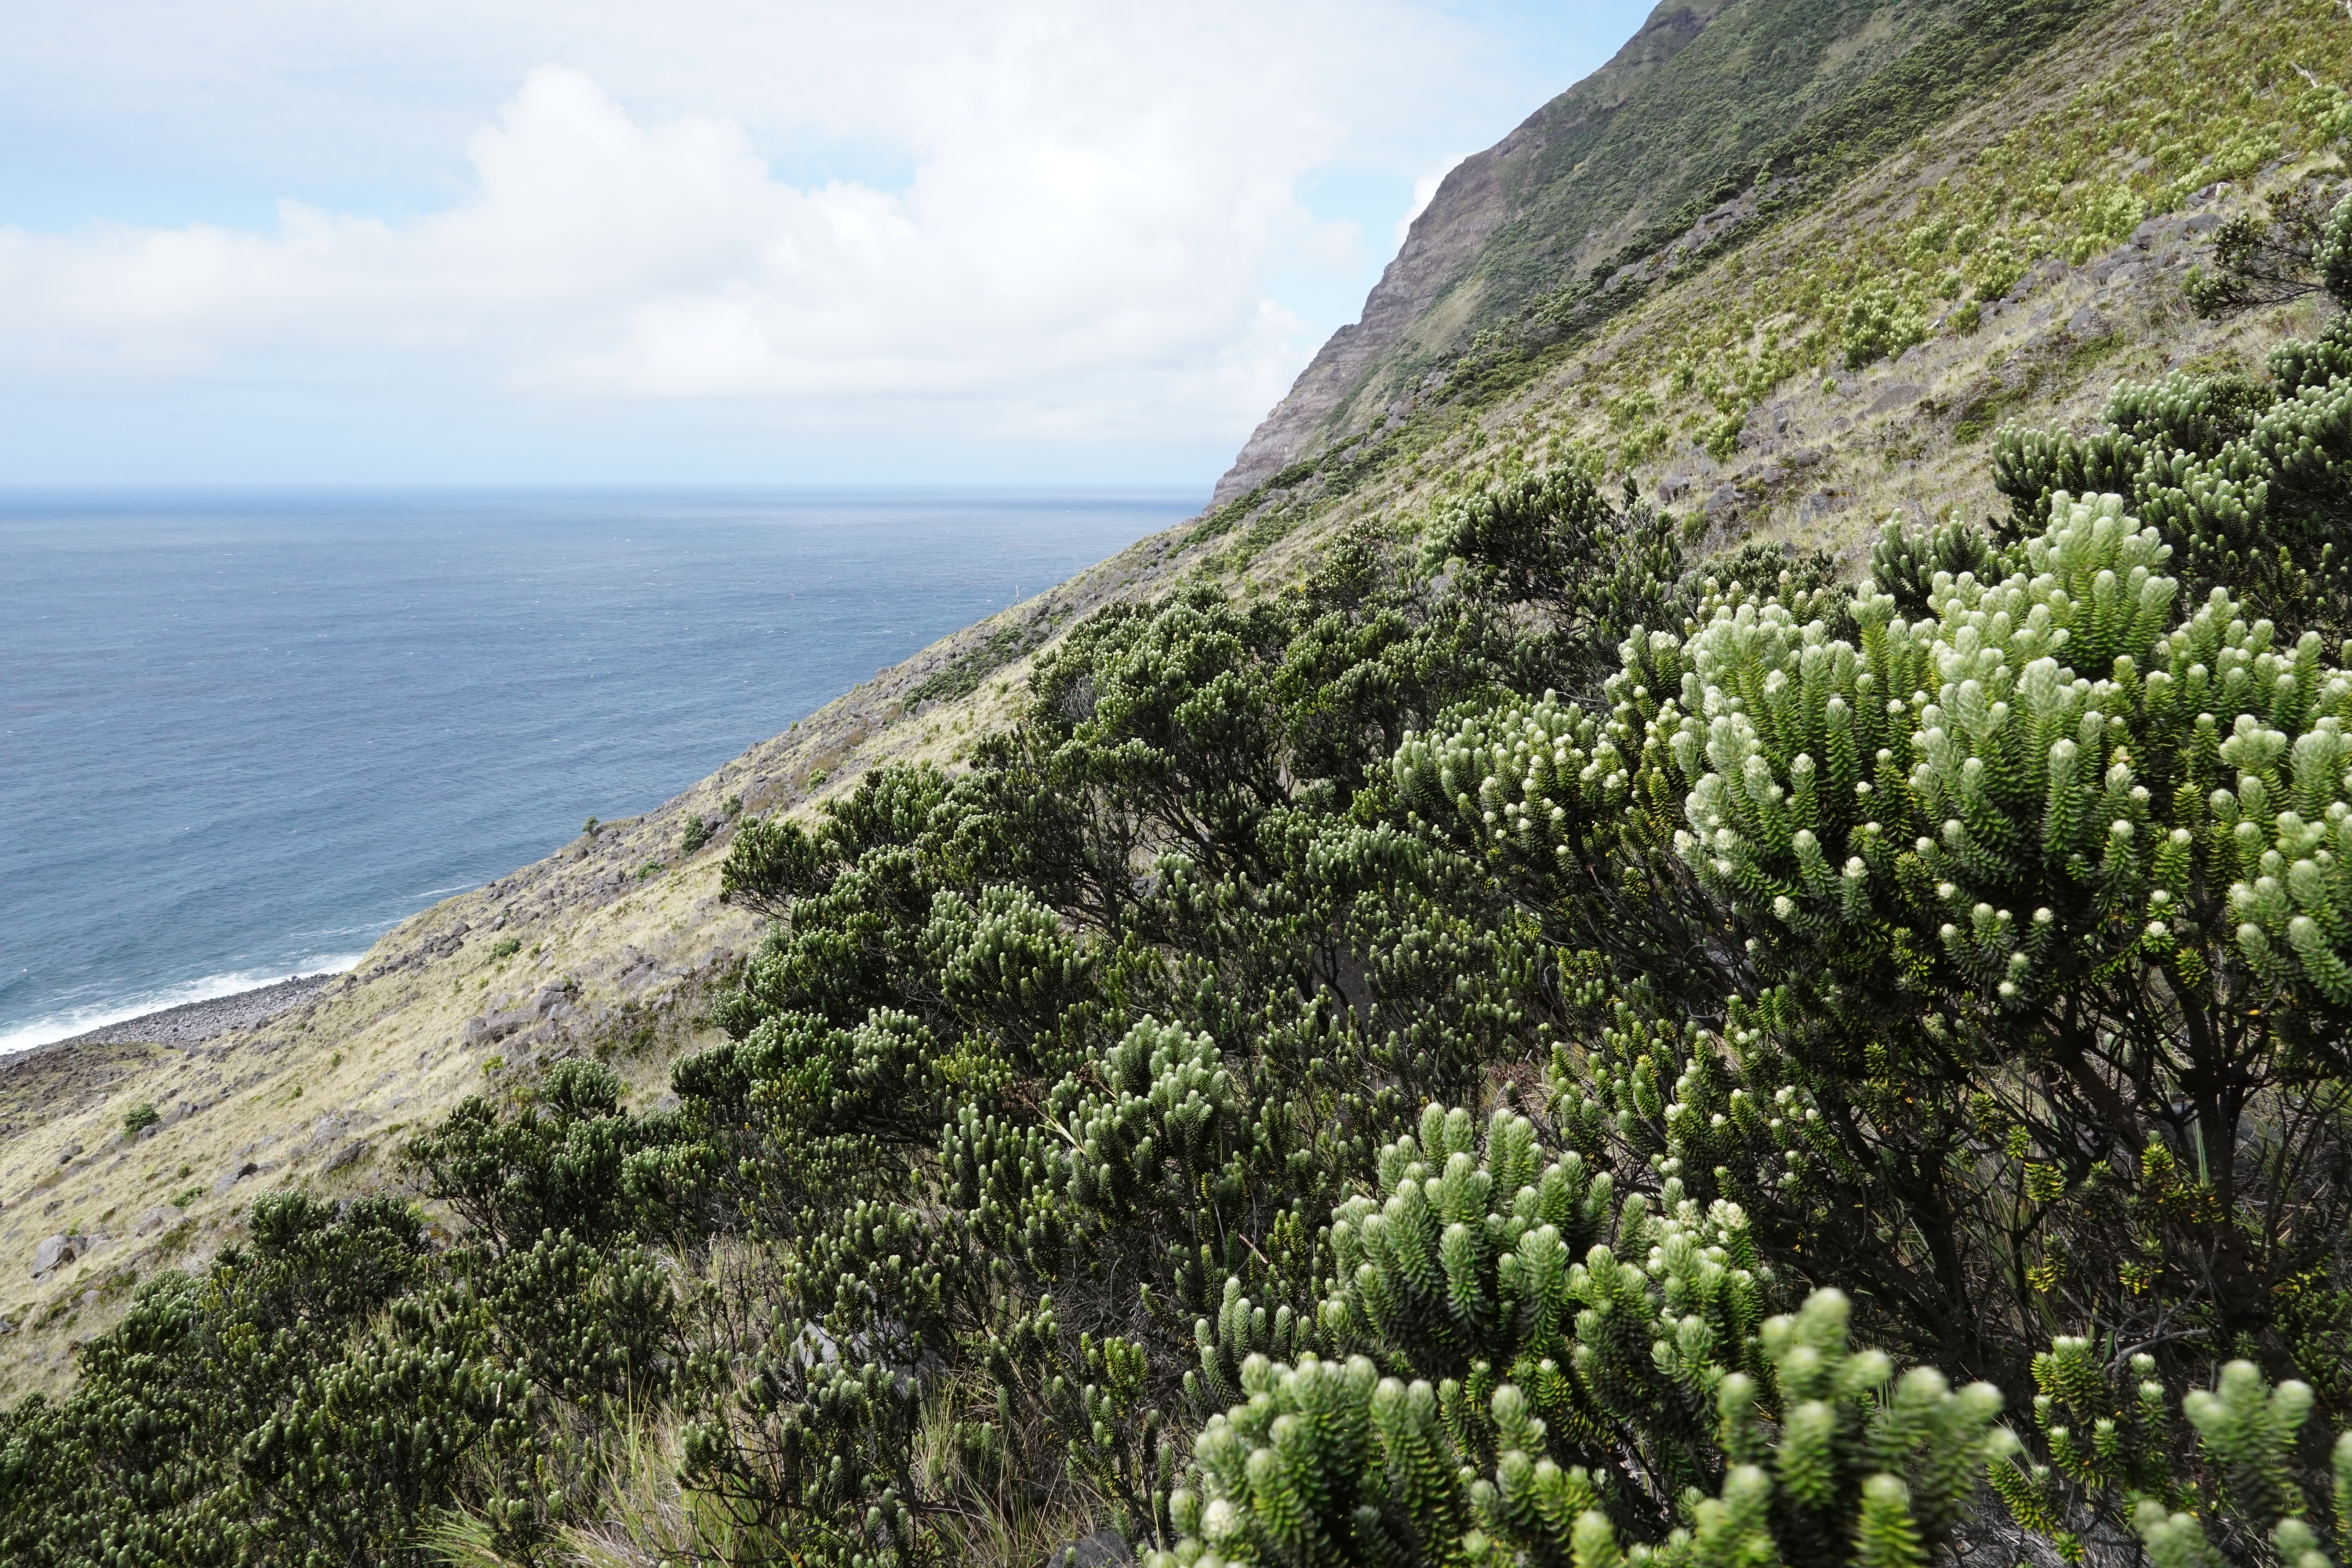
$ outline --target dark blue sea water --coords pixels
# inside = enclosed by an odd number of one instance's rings
[[[1192,513],[1202,498],[1183,494],[928,496],[376,491],[324,495],[0,495],[0,1051],[22,1047],[159,1007],[349,963],[389,926],[435,900],[543,856],[573,836],[584,816],[621,817],[646,809],[891,662]]]

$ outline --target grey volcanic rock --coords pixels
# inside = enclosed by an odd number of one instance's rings
[[[87,1250],[88,1238],[62,1234],[56,1234],[45,1238],[36,1246],[31,1270],[36,1277],[42,1276],[65,1264],[74,1261]]]
[[[526,1010],[517,1009],[506,1012],[493,1012],[471,1017],[465,1026],[463,1035],[464,1042],[470,1047],[499,1041],[533,1020],[536,1016]]]
[[[1927,395],[1927,388],[1916,383],[1898,382],[1885,387],[1866,409],[1867,415],[1875,416],[1916,404]]]

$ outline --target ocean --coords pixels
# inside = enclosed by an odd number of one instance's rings
[[[583,817],[623,818],[650,807],[885,667],[1198,510],[1199,495],[381,491],[333,493],[0,494],[0,1052],[19,1049],[158,1008],[351,963],[386,929],[432,902],[543,857],[576,835]]]

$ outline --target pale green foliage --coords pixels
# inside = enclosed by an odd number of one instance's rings
[[[2062,931],[2052,906],[2090,907],[2101,919],[2066,922],[2085,963],[2136,946],[2158,961],[2181,953],[2192,885],[2231,885],[2236,942],[2189,955],[2197,967],[2242,960],[2275,989],[2352,1002],[2352,973],[2344,963],[2352,899],[2336,831],[2349,833],[2343,710],[2352,704],[2352,679],[2323,667],[2316,637],[2275,652],[2267,623],[2248,624],[2222,592],[2181,624],[2169,615],[2176,589],[2155,531],[2135,527],[2114,496],[2085,504],[2060,496],[2049,531],[2025,545],[2025,569],[1993,585],[1939,574],[1930,593],[1937,619],[1906,624],[1884,596],[1859,600],[1860,649],[1773,611],[1719,616],[1690,640],[1706,765],[1685,803],[1691,830],[1676,841],[1703,881],[1727,901],[1766,911],[1794,933],[1884,918],[1914,902],[1922,882],[1946,914],[1936,929],[1948,963],[2000,1005],[2023,1005],[2068,983],[2074,967],[2046,963]],[[2204,758],[2236,772],[2236,790],[2177,794],[2166,822],[2139,773],[2168,784]],[[1698,712],[1681,732],[1700,739]]]
[[[1790,1240],[1804,1233],[1815,1284],[1843,1281],[1937,1304],[1937,1336],[1984,1323],[1985,1299],[1958,1283],[1963,1268],[1986,1268],[2026,1316],[2060,1283],[2095,1312],[2155,1325],[2173,1292],[2215,1289],[2220,1310],[2270,1322],[2274,1252],[2215,1273],[2192,1261],[2222,1223],[2284,1237],[2282,1219],[2228,1219],[2242,1171],[2198,1151],[2233,1148],[2259,1095],[2325,1081],[2352,993],[2352,748],[2342,732],[2352,686],[2311,635],[2280,649],[2273,627],[2219,590],[2183,616],[2164,542],[2108,498],[2056,497],[2042,531],[1986,562],[2000,577],[1934,572],[1916,619],[1878,592],[1846,605],[1853,629],[1772,601],[1726,595],[1687,637],[1637,629],[1596,713],[1553,699],[1502,700],[1440,736],[1410,736],[1394,761],[1400,793],[1445,834],[1475,845],[1523,902],[1551,914],[1600,905],[1624,917],[1565,928],[1661,992],[1703,972],[1742,990],[1706,1028],[1659,1029],[1650,1002],[1620,1007],[1557,1063],[1558,1109],[1584,1156],[1629,1155],[1706,1197],[1732,1196]],[[2020,1247],[2014,1222],[2079,1194],[2088,1215],[2119,1188],[2142,1208],[2138,1229],[2083,1247]],[[2292,1146],[2253,1144],[2247,1202],[2333,1205]],[[1987,1057],[2015,1064],[2021,1093],[1978,1076]],[[2037,1141],[2047,1154],[2021,1193],[2008,1188]],[[1889,1162],[1916,1162],[1915,1181],[1888,1183]],[[1916,1181],[1964,1184],[1927,1202]]]
[[[2293,1379],[2273,1386],[2251,1362],[2233,1361],[2221,1369],[2214,1390],[2189,1390],[2174,1407],[2148,1353],[2135,1353],[2125,1366],[2110,1368],[2088,1338],[2061,1337],[2034,1363],[2034,1415],[2050,1463],[2008,1460],[1990,1466],[1988,1477],[2018,1524],[2050,1540],[2069,1561],[2084,1556],[2085,1527],[2115,1539],[2123,1528],[2137,1535],[2151,1562],[2182,1568],[2264,1562],[2290,1568],[2327,1568],[2331,1538],[2337,1552],[2352,1545],[2352,1433],[2338,1436],[2333,1454],[2332,1511],[2315,1484],[2307,1493],[2295,1448],[2314,1403],[2311,1389]],[[2198,1463],[2183,1466],[2179,1453],[2193,1440]]]
[[[2218,1473],[2222,1492],[2237,1515],[2259,1528],[2274,1528],[2285,1516],[2303,1513],[2305,1505],[2290,1475],[2290,1458],[2294,1439],[2310,1412],[2313,1398],[2308,1385],[2291,1380],[2272,1388],[2255,1365],[2240,1360],[2225,1365],[2216,1391],[2192,1390],[2182,1399],[2182,1414],[2198,1433],[2200,1444]]]
[[[2033,1418],[2049,1464],[2021,1458],[1989,1467],[1988,1479],[2020,1525],[2050,1540],[2070,1559],[2082,1552],[2079,1525],[2097,1520],[2112,1527],[2123,1522],[2105,1502],[2109,1497],[2179,1501],[2171,1451],[2175,1423],[2167,1390],[2155,1377],[2156,1361],[2143,1352],[2131,1357],[2126,1379],[2114,1380],[2090,1339],[2063,1335],[2033,1361]]]
[[[975,902],[956,892],[942,891],[934,896],[931,921],[919,940],[919,952],[938,966],[943,999],[974,1025],[1006,1033],[1012,1043],[1026,1045],[1041,1022],[1049,1022],[1088,994],[1089,963],[1055,914],[1022,888],[992,887]]]
[[[1171,1181],[1179,1193],[1195,1192],[1204,1184],[1240,1184],[1238,1143],[1245,1129],[1244,1104],[1215,1044],[1204,1035],[1186,1036],[1180,1028],[1140,1025],[1103,1059],[1100,1076],[1109,1091],[1080,1097],[1062,1121],[1072,1145],[1067,1152],[1073,1195],[1082,1204],[1101,1207],[1136,1202],[1145,1188]]]
[[[1319,1313],[1327,1343],[1370,1354],[1389,1371],[1436,1378],[1454,1441],[1481,1458],[1509,1446],[1486,1417],[1497,1380],[1516,1385],[1518,1406],[1550,1433],[1550,1458],[1641,1476],[1639,1493],[1615,1497],[1615,1480],[1601,1487],[1631,1516],[1716,1472],[1709,1450],[1717,1394],[1727,1373],[1764,1371],[1757,1335],[1764,1314],[1764,1290],[1744,1214],[1731,1203],[1702,1207],[1669,1179],[1657,1206],[1636,1195],[1617,1205],[1609,1175],[1593,1173],[1576,1152],[1546,1163],[1537,1152],[1532,1123],[1507,1110],[1490,1119],[1483,1161],[1468,1114],[1429,1106],[1419,1134],[1385,1146],[1380,1155],[1381,1198],[1355,1197],[1335,1211],[1330,1238],[1339,1285]]]
[[[1312,1322],[1281,1303],[1270,1310],[1245,1296],[1239,1278],[1228,1277],[1214,1317],[1195,1320],[1195,1342],[1201,1363],[1197,1371],[1187,1371],[1182,1383],[1188,1408],[1202,1418],[1239,1398],[1241,1369],[1252,1355],[1289,1359],[1305,1352],[1312,1336]]]
[[[1992,554],[1982,534],[1956,517],[1925,531],[1907,531],[1896,518],[1884,523],[1871,552],[1871,579],[1877,591],[1895,599],[1898,613],[1915,616],[1926,609],[1936,574],[1985,574]]]
[[[2344,502],[2340,467],[2352,446],[2352,381],[2344,380],[2348,345],[2341,318],[2315,340],[2288,340],[2271,351],[2268,385],[2240,376],[2198,377],[2178,374],[2153,384],[2119,384],[2110,395],[2101,428],[2082,436],[2064,429],[2003,429],[1993,450],[1994,483],[2011,499],[2016,524],[2032,529],[2058,492],[2114,491],[2174,550],[2173,569],[2198,588],[2224,584],[2262,614],[2294,627],[2352,628],[2352,571],[2339,536]],[[2310,261],[2340,303],[2352,303],[2352,202],[2345,202],[2327,219]]]
[[[1638,627],[1619,649],[1623,668],[1604,684],[1605,716],[1597,716],[1547,693],[1540,700],[1511,699],[1468,718],[1448,736],[1407,734],[1391,764],[1397,786],[1405,799],[1436,823],[1460,831],[1495,857],[1528,862],[1538,874],[1568,873],[1629,834],[1636,840],[1662,841],[1678,817],[1684,770],[1696,752],[1678,747],[1680,710],[1675,702],[1688,670],[1679,637]]]
[[[1398,783],[1408,799],[1440,821],[1454,817],[1492,852],[1572,865],[1581,835],[1597,818],[1627,802],[1633,774],[1622,748],[1625,726],[1609,725],[1549,692],[1534,702],[1509,703],[1471,717],[1449,737],[1407,736],[1394,761]]]
[[[1884,284],[1874,284],[1857,290],[1849,300],[1841,328],[1845,366],[1853,370],[1895,353],[1925,339],[1928,332],[1923,314],[1903,291]]]
[[[1856,1168],[1826,1128],[1813,1096],[1793,1075],[1779,1047],[1780,1023],[1791,1003],[1783,992],[1735,1006],[1719,1035],[1686,1023],[1679,1029],[1618,1002],[1612,1024],[1602,1026],[1580,1051],[1558,1048],[1549,1073],[1557,1114],[1580,1141],[1598,1150],[1612,1144],[1671,1179],[1696,1178],[1746,1203],[1776,1197],[1785,1203],[1807,1197],[1811,1179],[1827,1173],[1866,1184],[1868,1173]]]
[[[1283,1111],[1274,1103],[1253,1107],[1212,1039],[1147,1019],[1095,1060],[1066,1076],[1047,1094],[1047,1124],[1024,1127],[966,1105],[940,1138],[940,1163],[950,1201],[971,1216],[979,1233],[1036,1259],[1055,1259],[1087,1236],[1159,1217],[1193,1241],[1221,1209],[1244,1200],[1251,1154],[1279,1148]]]
[[[1761,1325],[1759,1375],[1730,1372],[1716,1384],[1709,1435],[1723,1467],[1717,1485],[1677,1500],[1685,1521],[1647,1540],[1624,1541],[1589,1468],[1556,1464],[1549,1426],[1516,1384],[1503,1384],[1483,1404],[1496,1451],[1489,1468],[1461,1445],[1444,1387],[1381,1376],[1367,1356],[1338,1363],[1304,1357],[1294,1368],[1255,1358],[1244,1369],[1246,1402],[1213,1419],[1198,1439],[1192,1485],[1174,1495],[1171,1512],[1184,1539],[1150,1568],[1251,1563],[1286,1565],[1525,1561],[1564,1568],[1630,1563],[1677,1568],[1852,1561],[1889,1567],[1924,1563],[1958,1524],[1982,1467],[2013,1446],[1995,1422],[2000,1396],[1983,1384],[1955,1391],[1930,1368],[1896,1376],[1885,1355],[1848,1348],[1846,1302],[1834,1292],[1818,1292],[1800,1313]]]
[[[2130,1493],[2132,1522],[2153,1561],[2164,1566],[2268,1561],[2294,1568],[2324,1568],[2352,1548],[2352,1432],[2338,1436],[2332,1454],[2332,1500],[2305,1489],[2297,1479],[2296,1442],[2313,1405],[2312,1391],[2298,1380],[2272,1384],[2253,1363],[2239,1360],[2225,1366],[2213,1391],[2192,1390],[2180,1400],[2180,1415],[2193,1430],[2206,1483],[2202,1488],[2158,1487]]]

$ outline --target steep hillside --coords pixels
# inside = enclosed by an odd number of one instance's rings
[[[294,1184],[347,1193],[396,1183],[400,1142],[467,1092],[577,1052],[616,1062],[652,1103],[676,1051],[718,1037],[700,1016],[713,987],[757,941],[758,920],[718,902],[717,870],[731,842],[730,798],[743,814],[804,813],[881,762],[924,757],[953,766],[973,739],[1000,727],[1034,658],[1102,604],[1144,600],[1202,576],[1267,592],[1297,580],[1347,528],[1413,535],[1440,500],[1551,461],[1633,479],[1703,544],[1756,536],[1829,549],[1853,570],[1880,518],[1993,510],[1987,447],[1999,423],[2085,417],[2115,379],[2189,364],[2252,364],[2278,335],[2310,326],[2316,305],[2290,305],[2207,323],[2186,310],[2179,286],[2224,216],[2294,177],[2318,145],[2293,68],[2352,80],[2352,26],[2318,0],[2158,5],[2121,13],[2039,55],[2000,89],[1812,205],[1644,281],[1630,273],[1610,315],[1558,341],[1512,341],[1456,359],[1375,429],[878,677],[661,806],[389,932],[353,973],[292,1015],[186,1051],[131,1047],[32,1056],[0,1068],[0,1394],[56,1385],[71,1345],[113,1320],[133,1282],[161,1266],[199,1259],[236,1230],[254,1191]],[[1893,353],[1846,368],[1853,298],[1876,289],[1895,300]],[[726,825],[694,856],[677,852],[688,816]],[[127,1111],[152,1102],[163,1120],[131,1142],[120,1131]],[[33,1268],[52,1237],[63,1262]]]
[[[1803,211],[1757,223],[1727,241],[1629,268],[1564,311],[1490,329],[1370,426],[1211,512],[1202,530],[1231,536],[1222,560],[1277,583],[1335,526],[1370,517],[1411,530],[1434,495],[1472,489],[1527,468],[1570,460],[1639,488],[1685,518],[1694,538],[1722,543],[1758,534],[1829,549],[1854,566],[1878,519],[1982,515],[1995,505],[1987,451],[2000,425],[2085,418],[2115,381],[2188,366],[2258,368],[2266,343],[2312,324],[2315,304],[2200,321],[2181,292],[2226,217],[2336,163],[2328,139],[2338,100],[2309,82],[2340,80],[2352,64],[2352,27],[2333,6],[2288,4],[2158,5],[2105,15],[2020,67],[1995,97],[1955,115]]]
[[[1751,1566],[1919,1568],[1937,1560],[2312,1567],[2352,1552],[2352,674],[2329,663],[2351,629],[2352,217],[2263,306],[2207,320],[2184,289],[2223,235],[2317,239],[2352,129],[2352,21],[2330,0],[2165,0],[2103,10],[1732,4],[1654,16],[1642,43],[1487,157],[1429,230],[1475,238],[1391,269],[1383,321],[1287,460],[1193,520],[887,672],[656,809],[418,916],[295,1011],[206,1042],[41,1052],[0,1069],[0,1380],[35,1400],[0,1413],[0,1553],[38,1563],[793,1563],[806,1568]]]
[[[1353,324],[1338,331],[1250,439],[1213,496],[1223,504],[1342,436],[1361,429],[1481,329],[1562,303],[1627,269],[1722,248],[1776,215],[1801,209],[1969,100],[1996,90],[2024,58],[2105,7],[2100,0],[1843,0],[1820,5],[1778,0],[1664,0],[1610,63],[1537,111],[1496,146],[1467,158],[1446,176]]]

